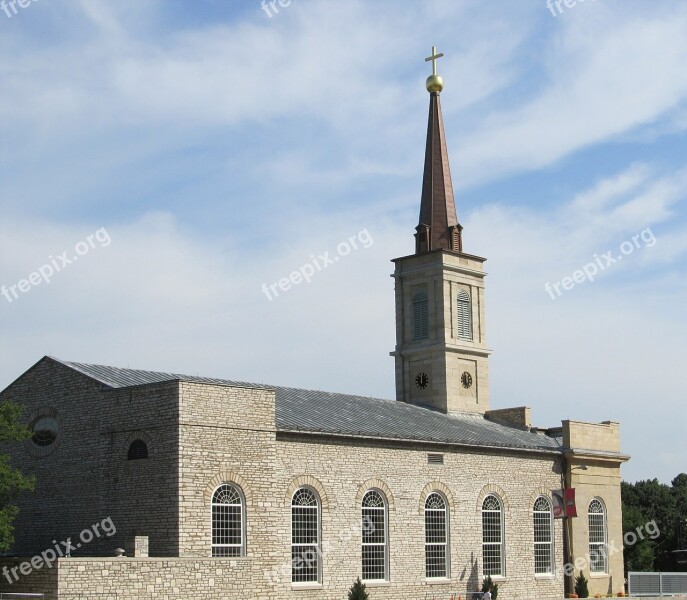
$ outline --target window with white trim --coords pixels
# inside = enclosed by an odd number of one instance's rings
[[[388,580],[388,542],[387,519],[387,503],[383,494],[377,490],[369,490],[362,499],[362,579],[366,581],[373,581]]]
[[[504,575],[504,557],[503,512],[501,500],[496,495],[489,495],[483,500],[482,511],[483,561],[483,576],[500,576]]]
[[[445,498],[437,492],[432,492],[427,498],[425,504],[425,552],[426,578],[449,578],[448,564],[449,536],[448,530],[449,514]]]
[[[303,487],[297,490],[292,497],[292,522],[291,543],[292,565],[292,583],[317,583],[321,582],[320,519],[320,502],[316,493],[310,488]]]
[[[212,499],[212,557],[237,557],[245,555],[244,515],[242,494],[236,486],[229,484],[223,484],[215,490]]]
[[[590,503],[588,511],[589,544],[590,566],[590,573],[607,573],[607,525],[605,508],[601,500],[594,498]]]
[[[460,290],[457,295],[457,327],[458,337],[462,339],[471,340],[473,339],[472,315],[472,308],[470,295],[464,290]]]
[[[413,340],[425,339],[429,337],[428,297],[426,292],[422,290],[415,292],[413,299]]]
[[[552,508],[550,500],[544,496],[540,496],[535,502],[533,508],[534,553],[534,560],[535,574],[553,574],[553,529]]]

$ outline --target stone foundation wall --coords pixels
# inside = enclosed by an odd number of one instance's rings
[[[86,598],[94,600],[167,600],[203,598],[253,598],[251,586],[251,559],[233,559],[133,558],[101,559],[82,558],[78,559],[60,559],[57,569],[58,573],[59,600],[81,600]]]

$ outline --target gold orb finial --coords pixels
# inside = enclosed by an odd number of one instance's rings
[[[427,90],[431,93],[438,93],[442,91],[444,86],[443,78],[441,76],[433,74],[427,78],[426,82],[426,86]]]
[[[432,61],[433,65],[433,74],[427,78],[426,84],[427,90],[431,93],[440,93],[443,89],[444,85],[443,78],[437,74],[436,61],[445,55],[442,53],[437,53],[436,46],[433,46],[431,56],[425,59],[426,62]]]

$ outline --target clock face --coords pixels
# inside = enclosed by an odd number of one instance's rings
[[[420,372],[416,377],[415,381],[417,388],[422,389],[422,390],[426,389],[429,383],[429,378],[427,374],[423,372]]]
[[[462,385],[465,389],[469,389],[472,385],[473,381],[471,374],[466,371],[462,373],[461,380]]]

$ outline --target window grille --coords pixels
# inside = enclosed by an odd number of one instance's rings
[[[320,579],[320,511],[319,500],[314,491],[308,488],[300,488],[295,493],[292,499],[292,583],[318,583]]]
[[[243,502],[241,494],[235,486],[228,484],[223,484],[214,492],[212,500],[212,557],[237,557],[245,555],[243,517]]]
[[[595,498],[590,502],[588,513],[589,544],[590,566],[590,572],[595,573],[607,573],[607,536],[606,515],[604,507],[600,500]]]
[[[551,574],[553,571],[553,539],[552,510],[550,501],[545,497],[541,496],[536,500],[533,509],[534,543],[534,554],[535,574]]]
[[[382,494],[376,490],[370,490],[365,495],[362,502],[362,580],[388,580],[388,574],[387,504]]]
[[[464,339],[469,340],[473,340],[472,315],[472,311],[470,295],[464,290],[459,290],[457,298],[457,319],[458,337]]]
[[[425,339],[429,337],[428,297],[426,291],[419,291],[415,293],[413,300],[413,340]]]
[[[448,511],[446,501],[439,493],[433,492],[428,497],[425,504],[425,550],[426,578],[448,578],[448,550],[449,546],[448,529]]]
[[[483,572],[484,576],[499,576],[504,574],[503,512],[500,500],[495,495],[488,495],[483,502],[482,511],[483,549]]]

